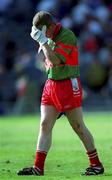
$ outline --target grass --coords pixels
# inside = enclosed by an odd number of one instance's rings
[[[14,180],[18,179],[29,180],[37,179],[42,180],[59,180],[70,179],[83,180],[87,179],[98,180],[100,179],[105,180],[112,179],[112,113],[102,112],[104,113],[85,113],[84,115],[85,123],[92,133],[95,139],[95,142],[101,159],[105,167],[105,174],[100,176],[90,177],[83,177],[79,174],[88,166],[88,160],[86,156],[85,150],[82,145],[78,138],[74,133],[69,125],[68,121],[64,117],[57,121],[53,130],[53,142],[52,147],[48,155],[45,166],[45,175],[46,176],[42,177],[31,176],[19,177],[15,174],[17,170],[27,166],[32,166],[34,159],[38,131],[39,129],[39,116],[33,116],[11,117],[0,117],[0,180]]]

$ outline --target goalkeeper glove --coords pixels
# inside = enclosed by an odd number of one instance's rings
[[[43,46],[48,40],[48,39],[45,34],[46,32],[46,27],[45,24],[42,28],[42,30],[37,29],[35,26],[32,26],[32,30],[30,34],[33,39],[38,42],[40,46],[38,52],[39,53],[42,48],[42,44]]]

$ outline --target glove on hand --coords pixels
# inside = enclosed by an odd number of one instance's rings
[[[38,42],[40,46],[38,52],[39,53],[42,47],[42,45],[44,45],[48,40],[48,39],[45,34],[46,32],[46,27],[45,24],[42,28],[42,30],[37,29],[35,26],[32,26],[32,30],[30,34],[33,39]]]

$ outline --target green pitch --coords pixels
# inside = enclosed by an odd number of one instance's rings
[[[11,117],[0,117],[0,180],[14,180],[18,179],[31,180],[35,179],[44,180],[65,180],[63,179],[82,180],[89,179],[100,180],[98,179],[105,180],[112,179],[112,113],[106,113],[85,113],[84,116],[85,122],[88,127],[91,131],[95,139],[96,145],[101,159],[104,164],[105,168],[105,174],[101,176],[91,177],[83,177],[79,174],[88,166],[88,160],[86,156],[85,150],[82,145],[77,136],[73,131],[69,125],[67,119],[63,117],[56,122],[53,132],[53,142],[51,150],[48,155],[46,162],[45,169],[45,176],[43,177],[29,176],[31,177],[19,177],[16,175],[16,171],[24,167],[31,166],[33,165],[34,158],[36,146],[37,136],[39,128],[39,116],[33,116]]]

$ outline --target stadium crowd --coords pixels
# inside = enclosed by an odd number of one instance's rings
[[[111,1],[107,0],[96,0],[98,1],[90,0],[54,0],[15,0],[1,0],[0,3],[0,72],[0,114],[10,113],[18,113],[31,112],[36,111],[39,103],[41,90],[46,77],[43,71],[44,69],[40,60],[43,59],[42,54],[38,55],[37,52],[38,47],[36,43],[31,39],[30,34],[32,23],[32,18],[37,11],[44,10],[51,12],[55,17],[57,22],[61,22],[62,25],[73,30],[78,38],[79,52],[79,57],[81,73],[81,80],[83,85],[85,102],[90,101],[90,96],[93,100],[98,98],[105,99],[112,99],[112,12],[112,5]]]

